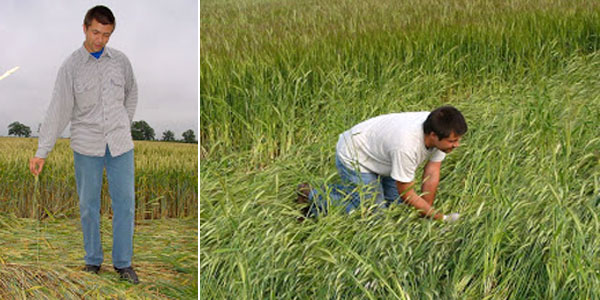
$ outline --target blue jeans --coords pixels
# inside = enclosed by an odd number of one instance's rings
[[[314,216],[327,213],[329,204],[333,206],[345,206],[346,213],[360,207],[361,199],[364,201],[373,199],[374,203],[382,207],[387,207],[393,203],[401,203],[402,201],[398,193],[395,180],[388,176],[384,176],[373,173],[363,173],[347,167],[341,161],[336,154],[336,167],[341,178],[343,184],[332,184],[321,187],[322,192],[316,189],[311,190],[309,197],[311,204],[309,215]],[[322,197],[325,192],[328,197]]]
[[[84,258],[86,264],[100,266],[103,261],[103,254],[100,231],[100,213],[101,193],[104,167],[106,172],[113,213],[113,245],[112,254],[113,266],[117,268],[125,268],[131,266],[133,251],[133,240],[135,209],[134,174],[134,166],[133,149],[117,157],[112,157],[107,145],[104,157],[94,157],[84,155],[74,152],[75,175],[80,206],[80,213],[84,242],[84,247],[86,254]]]

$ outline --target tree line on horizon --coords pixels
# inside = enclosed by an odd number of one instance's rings
[[[139,121],[133,121],[131,128],[131,132],[133,140],[138,140],[157,141],[154,130],[144,119]],[[162,133],[162,138],[158,141],[172,142],[197,143],[196,137],[194,132],[191,128],[182,133],[182,139],[176,139],[173,131],[167,130]],[[8,136],[13,135],[17,137],[30,137],[32,132],[30,127],[17,121],[15,121],[8,126],[9,131]],[[38,125],[38,133],[40,127]]]

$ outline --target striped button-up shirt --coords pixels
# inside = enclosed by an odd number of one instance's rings
[[[120,51],[106,47],[99,59],[95,58],[82,46],[67,58],[59,70],[56,81],[51,101],[39,133],[39,142],[36,157],[45,158],[55,145],[56,140],[71,121],[71,148],[78,153],[90,156],[104,156],[108,144],[111,156],[118,156],[132,149],[133,145],[130,128],[137,103],[137,88],[131,65],[127,57]]]

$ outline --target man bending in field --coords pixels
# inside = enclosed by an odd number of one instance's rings
[[[424,216],[451,222],[458,220],[459,214],[455,213],[447,215],[436,212],[433,208],[434,199],[439,182],[441,164],[446,155],[459,146],[460,139],[467,131],[467,124],[461,112],[452,106],[442,106],[431,112],[409,112],[388,114],[375,117],[362,122],[341,134],[338,141],[336,151],[336,166],[343,183],[342,185],[331,185],[323,190],[329,190],[330,203],[345,206],[346,213],[359,207],[362,193],[362,199],[373,199],[375,204],[385,208],[394,203],[408,203],[419,211]],[[306,184],[299,184],[298,189],[298,202],[308,204],[303,210],[303,215],[312,216],[327,212],[327,201],[316,189],[312,189]],[[423,195],[419,196],[413,189],[416,168],[427,159],[428,161],[424,168],[422,190]]]
[[[137,104],[137,88],[131,64],[128,59],[122,52],[106,46],[115,28],[115,17],[106,6],[96,6],[89,10],[84,19],[83,29],[85,40],[80,48],[75,51],[68,57],[59,70],[52,98],[39,134],[38,148],[34,157],[30,159],[30,171],[37,176],[42,171],[46,158],[53,147],[58,137],[70,121],[71,147],[74,152],[74,164],[76,184],[78,193],[85,252],[85,271],[98,273],[103,261],[100,227],[100,203],[104,168],[106,171],[113,213],[113,237],[112,260],[113,266],[121,278],[135,284],[139,282],[138,278],[131,265],[133,250],[133,242],[135,207],[133,143],[130,126]]]

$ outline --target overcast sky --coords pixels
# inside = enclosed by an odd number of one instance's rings
[[[30,127],[33,135],[37,135],[38,124],[42,122],[50,101],[57,72],[62,63],[72,52],[81,47],[85,38],[82,27],[84,16],[88,9],[99,4],[110,7],[116,19],[116,28],[107,45],[125,53],[131,61],[138,86],[139,98],[134,120],[144,120],[154,128],[157,140],[162,137],[162,132],[170,128],[179,140],[184,130],[193,129],[197,137],[198,117],[198,0],[108,0],[104,1],[70,0],[0,0],[0,76],[17,65],[21,68],[0,82],[0,137],[8,134],[8,125],[14,121],[18,121]]]

